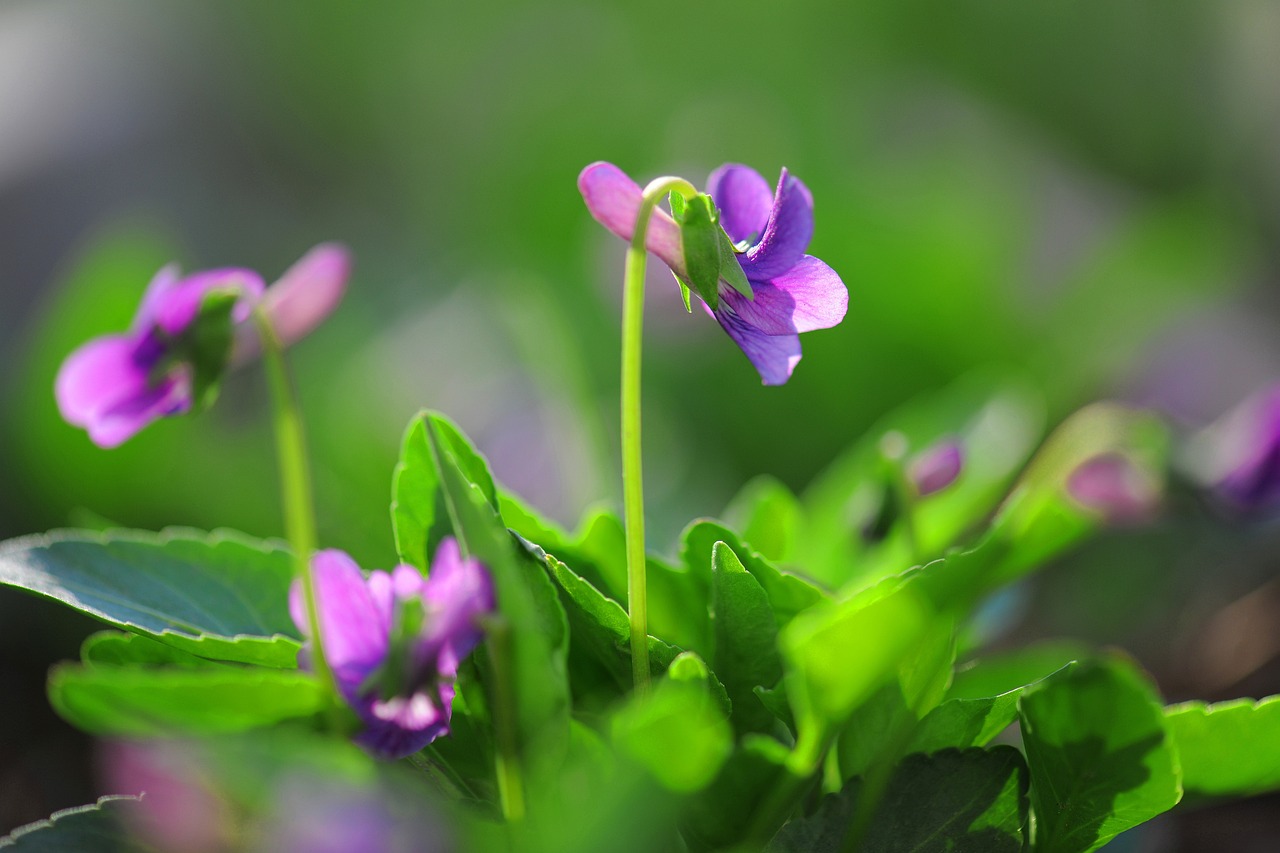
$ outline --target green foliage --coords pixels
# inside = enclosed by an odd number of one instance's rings
[[[116,627],[136,632],[200,657],[289,668],[295,666],[299,638],[288,612],[288,591],[292,573],[292,560],[282,547],[229,532],[206,534],[184,529],[172,529],[159,534],[119,530],[101,535],[67,530],[13,540],[0,544],[0,582],[58,601]]]
[[[1032,779],[1032,800],[1037,817],[1036,848],[1045,853],[1073,853],[1098,849],[1114,836],[1175,806],[1183,793],[1168,725],[1154,689],[1130,663],[1118,657],[1071,666],[1024,693],[1019,702],[1022,735]]]
[[[949,750],[930,756],[910,756],[899,765],[869,820],[861,809],[866,797],[876,795],[865,781],[856,779],[838,794],[825,797],[814,815],[790,822],[767,847],[768,853],[833,853],[855,849],[890,853],[940,850],[974,853],[1015,853],[1026,848],[1028,813],[1028,771],[1020,753],[1008,746],[991,749]]]
[[[759,476],[747,483],[731,501],[724,514],[727,525],[741,532],[742,538],[751,544],[767,561],[787,563],[797,546],[796,542],[802,523],[803,510],[798,499],[784,484],[769,476]]]
[[[286,720],[313,716],[328,706],[329,698],[322,684],[310,673],[272,669],[222,666],[214,668],[169,667],[143,668],[94,663],[90,666],[60,665],[52,671],[49,681],[49,701],[63,718],[90,733],[129,736],[232,733],[272,726]]]
[[[732,704],[732,718],[738,733],[767,731],[774,717],[754,693],[757,688],[771,688],[780,680],[782,668],[776,647],[777,629],[769,601],[762,588],[726,543],[717,542],[713,549],[712,616],[714,639],[713,669],[724,683]]]
[[[1182,776],[1182,784],[1187,793],[1203,796],[1245,796],[1280,789],[1280,697],[1274,696],[1256,702],[1246,699],[1210,704],[1202,702],[1188,702],[1166,708],[1165,715],[1177,747]]]
[[[56,812],[47,819],[18,828],[0,840],[0,848],[13,853],[68,853],[73,850],[90,853],[132,853],[137,850],[124,826],[125,813],[136,806],[137,798],[130,796],[103,796],[95,804],[66,809]]]

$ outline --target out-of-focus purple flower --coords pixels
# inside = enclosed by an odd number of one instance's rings
[[[168,853],[216,853],[230,848],[230,807],[204,779],[203,767],[195,754],[181,743],[116,741],[104,744],[100,757],[104,785],[109,791],[143,795],[141,800],[123,813],[130,833],[150,849]]]
[[[436,738],[447,733],[458,665],[483,636],[477,620],[494,609],[494,593],[488,572],[478,560],[462,558],[455,540],[446,538],[437,549],[428,578],[406,564],[389,571],[374,571],[366,579],[355,562],[341,550],[318,551],[311,559],[325,655],[341,694],[365,725],[356,740],[376,755],[396,759],[416,752]],[[295,582],[289,598],[292,617],[305,636],[312,637],[301,583]],[[309,665],[309,651],[304,648],[302,665]]]
[[[721,280],[716,310],[707,309],[752,362],[766,385],[785,384],[802,355],[798,333],[835,326],[845,317],[848,292],[838,275],[825,263],[805,253],[813,233],[813,197],[802,182],[784,169],[774,192],[767,183],[756,171],[738,164],[725,164],[710,175],[707,190],[720,211],[720,223],[739,252],[737,259],[750,284],[754,298],[749,299]],[[631,240],[644,191],[612,163],[598,162],[587,166],[579,176],[578,186],[592,215],[612,232],[627,240]],[[646,234],[646,247],[682,278],[688,278],[678,224],[665,212],[654,209]]]
[[[341,247],[328,243],[311,250],[270,289],[265,289],[262,278],[251,270],[235,268],[218,269],[181,276],[176,265],[167,266],[155,276],[146,291],[128,332],[96,338],[81,346],[64,361],[55,383],[55,397],[64,420],[86,429],[91,440],[103,448],[117,447],[156,419],[188,412],[195,403],[194,369],[191,360],[191,333],[206,297],[219,292],[235,296],[230,318],[237,331],[231,359],[239,364],[258,352],[257,332],[248,321],[258,300],[284,343],[290,343],[305,334],[330,312],[340,299],[350,267],[349,254]]]
[[[358,784],[310,775],[292,774],[275,785],[273,816],[266,822],[260,843],[254,849],[263,853],[443,853],[452,848],[449,831],[433,809],[417,797],[405,797],[402,792],[383,789],[375,784]]]
[[[908,476],[914,486],[917,496],[923,497],[940,491],[951,485],[959,476],[963,467],[964,455],[961,445],[953,440],[944,440],[928,448],[917,456],[908,466]]]
[[[1280,506],[1280,384],[1263,391],[1236,407],[1210,429],[1202,446],[1208,458],[1202,460],[1206,480],[1226,503],[1243,513],[1264,512]]]
[[[1159,484],[1149,471],[1144,470],[1127,456],[1119,453],[1105,453],[1087,459],[1074,469],[1067,479],[1066,488],[1068,495],[1081,506],[1099,514],[1110,524],[1123,525],[1141,524],[1152,519],[1158,507],[1160,498]]]

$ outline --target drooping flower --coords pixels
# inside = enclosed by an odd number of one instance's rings
[[[785,384],[801,356],[799,333],[835,326],[845,317],[848,292],[838,275],[823,262],[805,253],[813,233],[813,198],[805,185],[784,169],[774,192],[757,172],[740,164],[727,164],[712,172],[706,189],[719,210],[719,222],[735,246],[736,257],[750,285],[753,297],[749,299],[723,281],[719,284],[717,308],[705,306],[748,357],[766,385]],[[644,192],[616,166],[601,161],[587,166],[579,176],[578,186],[592,215],[612,232],[630,241]],[[654,209],[646,234],[646,247],[682,279],[688,278],[679,225],[666,212]]]
[[[950,486],[960,475],[963,465],[964,456],[962,446],[955,440],[943,440],[928,448],[915,457],[908,467],[908,475],[915,489],[917,496],[922,497],[936,493]]]
[[[427,578],[411,566],[399,565],[390,572],[374,571],[366,579],[350,556],[338,550],[317,551],[311,561],[325,657],[341,695],[365,725],[355,740],[378,756],[397,758],[412,754],[448,731],[458,665],[482,638],[479,618],[494,609],[494,594],[489,574],[479,561],[462,558],[455,540],[446,538],[438,547]],[[301,584],[295,581],[290,596],[291,616],[308,640],[312,635]],[[309,667],[309,650],[305,647],[301,662]]]
[[[259,303],[285,345],[299,339],[324,318],[340,300],[350,268],[349,253],[335,244],[321,244],[306,254],[268,290],[256,271],[229,267],[182,276],[173,264],[156,274],[146,291],[128,332],[96,338],[79,347],[64,361],[55,383],[55,397],[64,420],[86,429],[92,441],[104,448],[116,447],[157,419],[190,411],[198,399],[197,361],[213,356],[217,371],[229,362],[237,365],[255,356],[260,348],[250,314]],[[200,337],[199,322],[211,299],[219,295],[230,301],[229,318],[234,336],[211,341]]]

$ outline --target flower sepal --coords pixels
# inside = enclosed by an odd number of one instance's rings
[[[169,363],[156,366],[165,374],[174,362],[185,363],[190,369],[193,406],[196,410],[207,408],[216,400],[222,379],[230,363],[235,325],[233,311],[243,294],[238,288],[216,288],[204,293],[195,320],[171,343]]]
[[[719,307],[720,286],[723,281],[750,301],[755,296],[737,258],[738,252],[719,222],[719,211],[710,195],[703,192],[688,198],[673,192],[670,198],[673,217],[679,225],[686,277],[676,274],[687,311],[691,311],[690,291],[695,291],[713,312]]]

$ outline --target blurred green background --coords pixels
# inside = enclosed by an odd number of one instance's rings
[[[886,409],[991,363],[1024,370],[1044,392],[1054,419],[1101,395],[1160,405],[1182,425],[1202,424],[1280,373],[1275,287],[1280,260],[1280,7],[1264,0],[856,2],[511,2],[495,3],[0,1],[0,535],[12,536],[64,525],[230,526],[268,537],[281,532],[263,380],[250,369],[232,377],[212,413],[156,425],[119,450],[102,451],[58,418],[50,389],[60,360],[87,337],[125,328],[148,277],[171,259],[190,269],[244,264],[272,279],[314,243],[335,238],[351,246],[358,265],[342,310],[292,352],[311,429],[323,544],[347,549],[369,567],[394,561],[386,504],[401,430],[419,406],[444,410],[471,435],[505,483],[551,515],[570,524],[588,503],[618,500],[616,430],[621,244],[589,218],[574,184],[584,164],[608,158],[638,179],[679,173],[699,183],[722,161],[747,162],[771,179],[786,165],[816,196],[814,253],[840,272],[850,289],[850,314],[839,328],[804,335],[804,359],[787,387],[764,389],[745,358],[704,315],[685,315],[669,275],[652,275],[645,356],[646,478],[653,546],[662,551],[689,517],[716,513],[751,476],[769,472],[798,490]],[[1047,575],[1020,600],[1014,637],[1069,634],[1132,648],[1172,698],[1279,691],[1275,530],[1226,524],[1189,499],[1174,499],[1170,521],[1142,534],[1110,537]],[[80,799],[84,748],[49,718],[40,689],[49,659],[70,653],[85,625],[8,591],[0,593],[0,675],[21,700],[0,712],[0,831]],[[1202,650],[1215,618],[1250,595],[1264,597],[1247,636],[1256,666],[1227,680]],[[1189,851],[1215,812],[1159,825]]]

